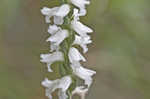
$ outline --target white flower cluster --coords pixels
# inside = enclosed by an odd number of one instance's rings
[[[74,39],[72,44],[70,44],[71,46],[68,50],[67,56],[69,60],[69,66],[72,70],[72,74],[68,74],[65,76],[59,79],[55,80],[49,80],[46,78],[43,82],[42,80],[42,84],[46,89],[46,95],[49,99],[53,99],[51,93],[58,89],[58,93],[59,99],[72,99],[68,97],[67,91],[71,85],[73,81],[72,80],[72,75],[81,79],[84,80],[84,85],[77,85],[71,93],[71,95],[77,94],[81,96],[81,99],[85,99],[85,95],[87,92],[92,83],[92,76],[97,72],[85,68],[80,64],[80,60],[81,61],[85,62],[86,60],[81,54],[78,50],[78,49],[74,47],[74,45],[78,45],[83,49],[83,53],[86,53],[88,50],[87,45],[93,42],[88,34],[93,32],[93,30],[83,24],[79,21],[81,19],[78,17],[86,15],[86,5],[90,4],[90,0],[70,0],[71,4],[69,3],[65,3],[60,6],[52,8],[49,8],[45,7],[41,9],[41,13],[45,16],[45,22],[49,24],[48,33],[51,35],[46,41],[50,42],[50,52],[47,54],[41,54],[41,62],[46,63],[48,68],[49,73],[54,71],[51,69],[51,65],[56,62],[61,61],[65,63],[66,59],[65,58],[65,54],[60,50],[61,48],[61,44],[68,38],[72,38],[70,34],[70,30],[74,31],[73,33]],[[62,27],[64,23],[65,19],[65,17],[67,17],[69,13],[72,13],[73,12],[72,17],[71,15],[69,26],[70,24],[70,29],[65,29]],[[71,5],[73,7],[77,7],[71,9]],[[53,21],[53,22],[50,21],[54,20]]]

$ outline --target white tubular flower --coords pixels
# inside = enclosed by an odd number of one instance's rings
[[[52,35],[46,40],[51,42],[54,43],[54,45],[59,46],[64,39],[68,37],[68,30],[67,30],[63,29],[65,30],[60,30],[53,35]]]
[[[92,70],[87,69],[81,66],[82,65],[78,62],[75,62],[71,64],[72,70],[73,68],[73,73],[77,76],[85,81],[85,86],[86,84],[89,88],[92,83],[92,77],[95,73],[96,75],[96,72]]]
[[[45,17],[45,19],[46,23],[50,23],[50,21],[51,23],[50,18],[55,15],[56,11],[60,8],[58,7],[51,8],[45,7],[44,6],[42,10],[41,8],[41,12]]]
[[[50,19],[53,15],[54,17],[54,23],[59,25],[63,24],[64,20],[63,19],[70,11],[70,6],[68,4],[64,4],[59,7],[50,8],[44,7],[41,11],[42,14],[46,16],[45,17],[46,23],[50,23],[51,22]]]
[[[53,72],[50,66],[52,66],[50,65],[57,61],[63,61],[64,59],[62,52],[56,51],[56,52],[51,53],[53,54],[42,54],[40,55],[41,59],[40,61],[47,64],[48,70],[49,72]]]
[[[86,60],[80,53],[76,48],[72,47],[71,49],[70,47],[69,53],[68,57],[69,55],[69,59],[71,63],[76,62],[78,62],[82,60],[82,61],[86,61]]]
[[[88,36],[87,33],[92,33],[93,31],[93,30],[80,22],[79,19],[80,19],[79,16],[82,16],[78,13],[78,9],[74,8],[73,15],[74,19],[71,21],[71,25],[72,29],[75,29],[73,30],[79,34],[79,35],[83,37],[87,37]]]
[[[55,14],[56,16],[65,17],[70,11],[70,6],[68,4],[64,4],[62,5],[61,5],[57,12]]]
[[[72,82],[71,78],[69,77],[71,76],[66,76],[60,79],[58,79],[51,81],[53,80],[49,80],[46,78],[42,83],[42,84],[46,89],[46,96],[50,99],[52,99],[52,97],[51,93],[55,91],[57,89],[59,89],[59,94],[58,94],[60,98],[58,99],[65,99],[69,96],[66,95],[66,92]]]
[[[87,33],[90,33],[94,31],[90,28],[84,25],[79,21],[75,20],[74,19],[71,23],[72,27],[75,31],[76,32],[81,36],[83,37],[87,37],[88,36]]]
[[[59,25],[63,24],[64,20],[64,18],[70,11],[70,6],[67,4],[63,4],[55,14],[54,19],[54,23]]]
[[[59,30],[61,30],[61,28],[56,25],[50,25],[48,29],[48,33],[52,35],[54,34]]]
[[[79,86],[77,87],[73,90],[72,95],[76,94],[80,96],[82,98],[80,99],[85,99],[85,97],[88,91],[88,88],[86,88],[83,86]]]
[[[80,37],[82,36],[75,35],[75,39],[73,44],[77,44],[81,46],[83,49],[83,53],[86,53],[88,51],[87,44],[88,44],[92,43],[92,39],[91,41],[89,36],[85,37]]]
[[[90,1],[86,0],[71,0],[72,4],[73,4],[80,9],[80,13],[79,11],[80,16],[82,16],[86,15],[86,9],[85,9],[87,4],[88,6],[90,3]]]

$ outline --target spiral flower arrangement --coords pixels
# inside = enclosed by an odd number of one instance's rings
[[[82,47],[82,53],[86,53],[88,50],[87,45],[91,43],[92,43],[91,37],[88,35],[93,32],[93,30],[80,22],[80,16],[85,16],[87,12],[86,10],[86,6],[90,4],[90,0],[60,0],[60,6],[57,6],[52,8],[44,7],[41,9],[41,13],[45,16],[45,20],[48,25],[49,23],[48,32],[51,36],[45,41],[50,42],[50,50],[48,54],[42,54],[40,55],[41,59],[40,61],[47,64],[48,72],[53,72],[51,65],[55,63],[55,62],[59,62],[59,73],[61,77],[61,78],[54,80],[49,80],[46,77],[44,81],[42,81],[42,86],[44,86],[46,90],[46,96],[50,99],[52,99],[52,93],[56,90],[58,90],[58,95],[59,99],[71,99],[73,95],[77,94],[82,98],[80,99],[85,99],[85,96],[89,89],[92,83],[92,76],[97,73],[96,72],[92,70],[84,68],[81,64],[81,61],[85,62],[86,60],[82,55],[78,49],[78,48]],[[81,82],[78,81],[81,80]]]

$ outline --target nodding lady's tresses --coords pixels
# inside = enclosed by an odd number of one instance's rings
[[[89,0],[59,0],[60,2],[60,6],[57,6],[52,8],[44,7],[41,9],[41,13],[45,16],[45,20],[48,25],[49,23],[48,32],[51,36],[45,41],[50,42],[50,49],[49,53],[40,55],[41,59],[40,61],[47,64],[48,72],[53,72],[52,68],[50,67],[53,65],[57,62],[59,65],[59,72],[60,76],[59,79],[53,80],[49,80],[46,77],[44,81],[42,81],[42,86],[44,86],[46,90],[46,96],[50,99],[52,99],[52,93],[56,90],[58,89],[58,95],[59,99],[71,99],[74,94],[80,95],[81,99],[85,99],[85,96],[89,89],[92,83],[92,76],[97,73],[96,72],[92,70],[84,68],[81,64],[80,61],[86,62],[86,60],[82,55],[77,48],[81,47],[82,48],[82,52],[85,53],[89,50],[88,49],[87,45],[91,43],[92,43],[91,37],[88,35],[93,32],[93,30],[80,22],[80,16],[85,16],[87,12],[86,9],[86,5],[87,5],[91,4]],[[82,79],[85,82],[81,83]]]

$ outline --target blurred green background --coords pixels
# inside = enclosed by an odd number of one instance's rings
[[[93,44],[89,46],[89,52],[85,55],[88,60],[85,64],[88,68],[92,68],[97,71],[97,75],[94,78],[94,82],[86,99],[150,99],[150,32],[150,0],[91,0],[91,4],[88,8],[88,16],[81,18],[82,22],[92,27],[95,31],[92,35],[93,40]],[[47,73],[46,66],[39,61],[39,54],[48,51],[49,44],[45,42],[46,38],[49,36],[47,32],[48,25],[44,21],[44,17],[41,15],[40,10],[44,5],[51,7],[57,5],[57,0],[0,0],[0,99],[47,99],[44,95],[44,88],[39,84],[43,80],[45,76],[49,76],[49,78],[55,78],[56,73]]]

